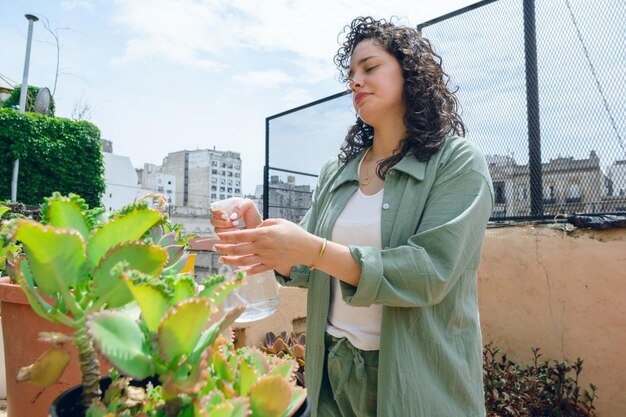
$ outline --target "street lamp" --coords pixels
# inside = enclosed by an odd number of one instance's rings
[[[25,16],[29,22],[26,53],[23,76],[21,87],[19,107],[20,112],[25,112],[28,86],[28,77],[30,57],[30,53],[32,40],[33,24],[39,20],[35,15],[27,14]],[[19,157],[14,162],[11,190],[11,201],[17,201],[17,186],[19,170]]]

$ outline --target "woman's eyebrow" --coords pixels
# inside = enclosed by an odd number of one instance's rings
[[[362,64],[370,59],[378,57],[377,55],[373,55],[365,57],[364,57],[360,59],[357,61],[357,65],[362,65]],[[353,73],[352,65],[351,67],[348,76],[351,77]]]

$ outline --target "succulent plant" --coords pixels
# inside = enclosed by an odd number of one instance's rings
[[[295,361],[266,355],[255,347],[245,347],[235,351],[229,326],[243,312],[244,306],[236,308],[223,315],[219,314],[218,308],[223,299],[242,282],[242,274],[236,280],[226,282],[224,276],[214,276],[204,282],[204,288],[196,297],[192,288],[186,285],[184,277],[160,282],[140,272],[127,270],[121,273],[124,282],[135,297],[143,314],[139,322],[120,312],[108,311],[92,314],[88,319],[89,334],[99,351],[124,375],[138,380],[157,375],[160,382],[158,389],[151,387],[139,394],[122,379],[116,379],[117,395],[111,396],[101,404],[94,404],[90,411],[92,416],[103,416],[112,411],[126,415],[146,415],[153,410],[155,415],[213,417],[281,417],[291,414],[305,398],[306,390],[296,386],[294,376],[297,365]],[[128,387],[143,400],[139,406],[132,402],[127,407]]]
[[[305,333],[297,334],[293,331],[288,335],[286,331],[282,331],[278,336],[271,332],[266,333],[264,341],[260,345],[261,351],[269,355],[276,356],[280,358],[286,357],[293,358],[299,364],[295,374],[298,384],[303,387],[305,386],[304,374],[305,368],[305,355],[306,337]]]
[[[69,342],[74,343],[78,350],[81,369],[85,406],[100,397],[98,363],[95,349],[87,334],[86,319],[89,314],[103,310],[122,307],[134,300],[133,294],[119,277],[114,267],[122,262],[128,268],[159,277],[188,272],[192,269],[163,215],[157,210],[149,209],[145,203],[135,203],[109,215],[99,209],[90,210],[83,199],[76,195],[62,196],[55,192],[43,205],[41,223],[31,219],[17,218],[3,224],[2,235],[7,237],[7,243],[20,245],[23,253],[9,269],[12,279],[21,286],[35,312],[50,321],[66,325],[75,332],[70,336],[56,333],[42,335],[40,339],[54,344],[52,349],[40,357],[35,363],[20,370],[19,379],[46,386],[59,379],[70,357],[61,353],[62,344]]]

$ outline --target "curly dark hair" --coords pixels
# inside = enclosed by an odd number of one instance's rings
[[[378,20],[371,17],[358,17],[345,27],[346,38],[334,58],[343,82],[349,82],[350,60],[353,52],[358,43],[366,39],[372,39],[396,58],[403,72],[404,82],[403,94],[406,110],[404,117],[406,136],[392,156],[382,161],[377,168],[377,174],[381,179],[385,178],[386,172],[410,152],[420,161],[428,161],[432,155],[438,151],[447,137],[453,134],[465,136],[465,127],[458,113],[459,102],[453,93],[448,87],[449,77],[442,69],[440,56],[433,51],[431,44],[417,29],[398,25],[384,19]],[[343,164],[354,158],[359,151],[372,145],[374,136],[374,129],[357,116],[356,123],[349,129],[339,155],[339,159]]]

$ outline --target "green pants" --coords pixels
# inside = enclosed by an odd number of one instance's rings
[[[326,358],[324,368],[324,372],[319,400],[317,417],[376,417],[378,368],[378,351],[364,351],[356,348],[345,338],[336,338],[326,333]]]

